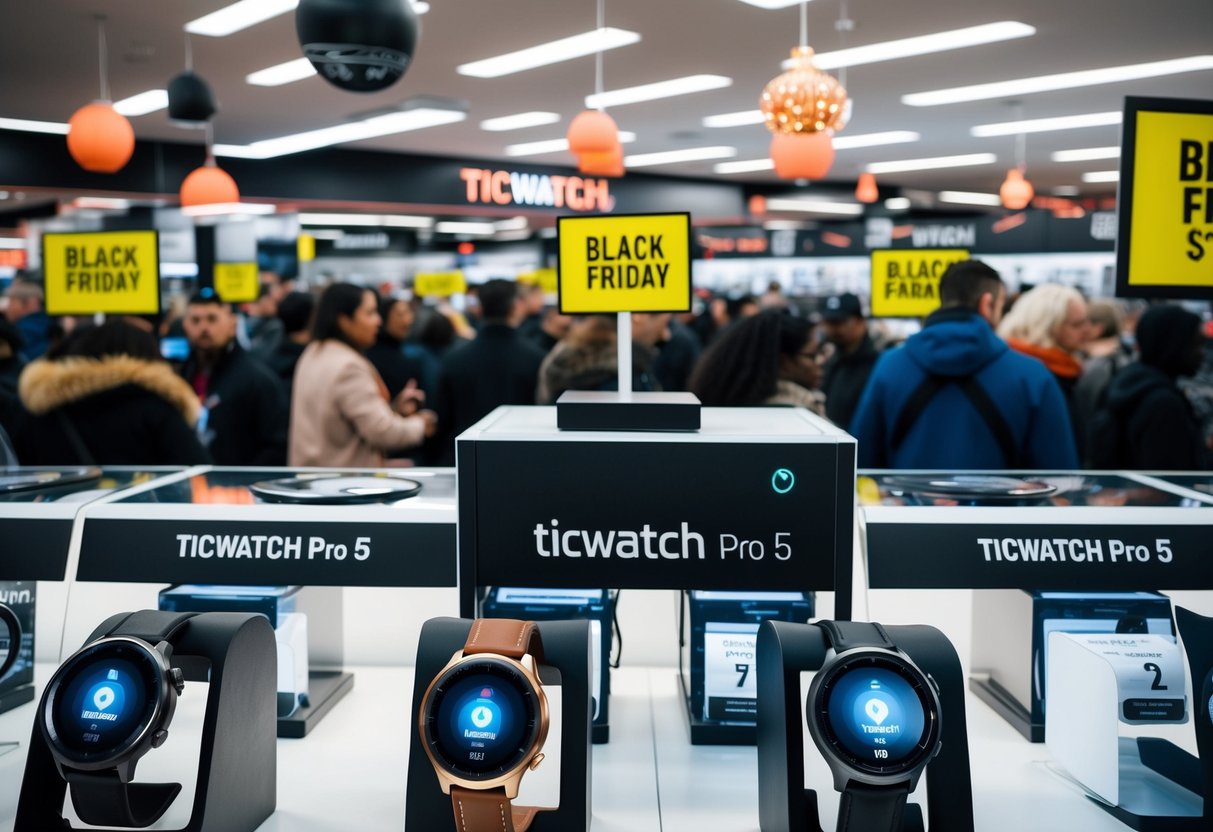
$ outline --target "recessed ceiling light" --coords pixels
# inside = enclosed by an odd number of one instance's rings
[[[495,232],[493,223],[462,222],[456,221],[437,222],[434,228],[436,232],[457,235],[465,235],[492,236]]]
[[[239,0],[239,1],[209,14],[191,21],[185,25],[185,31],[192,34],[216,37],[224,37],[277,16],[293,10],[297,7],[299,0]]]
[[[412,228],[430,228],[434,222],[432,218],[422,216],[400,215],[347,214],[335,213],[299,213],[298,218],[301,226],[389,227]]]
[[[505,147],[505,154],[512,157],[542,155],[566,151],[570,148],[566,137],[561,139],[545,140],[509,145]],[[618,136],[622,144],[633,143],[636,139],[636,134],[628,131],[619,131]]]
[[[732,85],[733,79],[724,76],[703,74],[683,77],[670,80],[615,90],[587,96],[585,100],[586,107],[590,109],[598,109],[672,97],[728,87]]]
[[[113,105],[114,110],[126,117],[137,117],[168,108],[168,95],[166,90],[160,89],[155,89],[143,92],[116,102]]]
[[[764,123],[764,115],[760,109],[749,110],[715,115],[705,117],[702,121],[704,127],[713,128],[722,128],[760,124]]]
[[[892,211],[908,210],[912,205],[911,199],[905,197],[893,197],[885,200],[884,203],[885,208]]]
[[[74,199],[71,204],[76,208],[87,209],[118,210],[122,210],[129,209],[133,203],[130,200],[118,198],[111,198],[82,196]]]
[[[1068,185],[1066,186],[1059,186],[1052,189],[1052,193],[1057,196],[1068,197],[1078,196],[1081,190],[1076,186]]]
[[[783,231],[798,231],[813,227],[814,224],[792,220],[768,220],[763,223],[764,230]]]
[[[836,202],[823,199],[793,198],[767,198],[767,207],[768,211],[819,213],[852,216],[857,216],[863,214],[864,206],[857,203]]]
[[[642,36],[635,32],[608,27],[557,40],[514,52],[457,66],[456,71],[462,75],[483,78],[494,78],[594,54],[639,42]]]
[[[332,240],[342,239],[345,235],[345,232],[339,229],[313,229],[309,228],[305,233],[315,239]]]
[[[251,73],[246,76],[246,82],[252,85],[271,87],[283,85],[308,78],[318,74],[310,61],[305,56],[297,59],[272,66]]]
[[[0,249],[9,250],[25,249],[25,240],[21,238],[0,237]]]
[[[725,158],[735,156],[737,152],[736,148],[724,146],[713,146],[627,156],[624,160],[625,167],[632,168]]]
[[[65,123],[50,122],[20,119],[0,118],[0,129],[5,129],[24,132],[31,132],[66,135],[69,131],[69,125]]]
[[[480,128],[485,131],[496,132],[508,131],[536,126],[540,126],[559,122],[561,117],[558,113],[541,111],[533,111],[507,116],[503,116],[485,120],[480,122]]]
[[[1063,130],[1098,126],[1117,125],[1122,123],[1123,115],[1121,111],[1106,112],[986,124],[972,127],[970,133],[976,137],[988,137]]]
[[[846,136],[837,136],[832,139],[832,143],[835,150],[845,150],[903,143],[910,143],[919,141],[922,137],[917,132],[909,131],[888,131],[884,132]]]
[[[995,194],[955,191],[941,191],[938,196],[939,201],[947,203],[996,207],[1002,204],[1000,195]]]
[[[775,167],[773,160],[767,158],[765,159],[746,160],[720,163],[714,166],[714,172],[718,174],[735,174],[771,170]]]
[[[420,107],[377,116],[363,120],[254,142],[248,145],[215,144],[213,150],[216,155],[239,158],[266,159],[314,149],[459,122],[466,119],[466,113],[454,110]]]
[[[497,232],[505,232],[525,230],[529,227],[527,218],[523,216],[517,216],[509,219],[496,221],[492,225]]]
[[[1213,69],[1213,55],[1200,55],[1164,61],[1056,74],[902,95],[901,102],[910,106],[934,106],[953,103],[1009,97],[1042,92],[1076,88]]]
[[[1103,147],[1084,148],[1058,151],[1051,153],[1051,161],[1056,162],[1069,162],[1099,160],[1119,158],[1121,154],[1120,146],[1107,146]]]
[[[936,157],[873,163],[866,166],[866,171],[875,174],[880,174],[928,170],[944,168],[971,166],[994,164],[997,160],[997,155],[990,153],[981,153],[952,156]]]
[[[263,215],[276,213],[276,206],[272,204],[252,203],[217,203],[182,207],[181,211],[183,215],[194,217],[206,217],[226,215]]]
[[[1082,174],[1082,181],[1086,183],[1113,183],[1119,181],[1119,171],[1115,170],[1103,171],[1089,172]]]
[[[1002,21],[993,23],[855,47],[817,54],[814,59],[817,66],[824,70],[868,64],[976,46],[1034,35],[1036,31],[1034,27],[1015,21]]]
[[[764,9],[769,10],[780,9],[799,4],[802,0],[741,0],[741,2]]]

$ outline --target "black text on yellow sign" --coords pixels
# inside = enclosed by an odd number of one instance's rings
[[[158,235],[154,230],[75,233],[48,233],[43,236],[43,264],[47,312],[53,315],[88,315],[96,313],[131,314],[154,314],[159,312],[159,274]]]
[[[1132,98],[1126,99],[1121,169],[1117,278],[1118,294],[1181,297],[1213,297],[1213,102]]]
[[[467,283],[463,271],[456,270],[455,271],[428,273],[417,273],[414,278],[413,292],[420,297],[446,297],[467,292]]]
[[[218,263],[214,265],[213,277],[215,291],[225,303],[243,303],[256,301],[260,293],[259,271],[258,264],[254,262],[242,263]]]
[[[901,250],[874,250],[871,256],[871,304],[873,317],[924,317],[939,308],[939,280],[950,265],[970,258],[969,250],[962,249],[905,249]]]
[[[558,282],[561,312],[568,314],[582,314],[628,312],[680,312],[689,310],[691,301],[690,214],[670,214],[563,217],[558,220],[559,252]]]

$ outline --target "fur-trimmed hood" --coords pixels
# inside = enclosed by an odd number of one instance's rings
[[[191,386],[173,372],[169,364],[126,356],[107,356],[99,359],[73,357],[56,360],[38,360],[28,365],[20,377],[19,395],[26,408],[35,415],[42,415],[58,408],[125,385],[134,384],[169,402],[182,414],[188,424],[195,425],[200,411],[200,404]]]

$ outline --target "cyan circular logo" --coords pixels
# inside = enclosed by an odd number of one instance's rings
[[[789,469],[783,468],[779,468],[773,474],[771,480],[771,488],[778,494],[785,494],[792,490],[795,484],[795,476]]]

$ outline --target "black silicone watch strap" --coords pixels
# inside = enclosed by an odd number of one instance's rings
[[[877,647],[895,650],[895,646],[882,626],[876,623],[845,621],[821,621],[817,624],[825,631],[834,650],[840,653],[847,650],[859,647]]]
[[[123,619],[106,635],[111,636],[129,636],[141,639],[152,644],[171,639],[197,613],[178,613],[149,610],[135,611]]]
[[[840,802],[837,832],[900,832],[902,817],[909,790],[909,780],[900,784],[884,787],[870,787],[852,783],[843,791]]]
[[[181,785],[176,783],[152,784],[123,784],[115,771],[97,772],[72,772],[69,778],[73,806],[80,819],[93,826],[142,828],[150,825],[162,816],[181,790]]]

